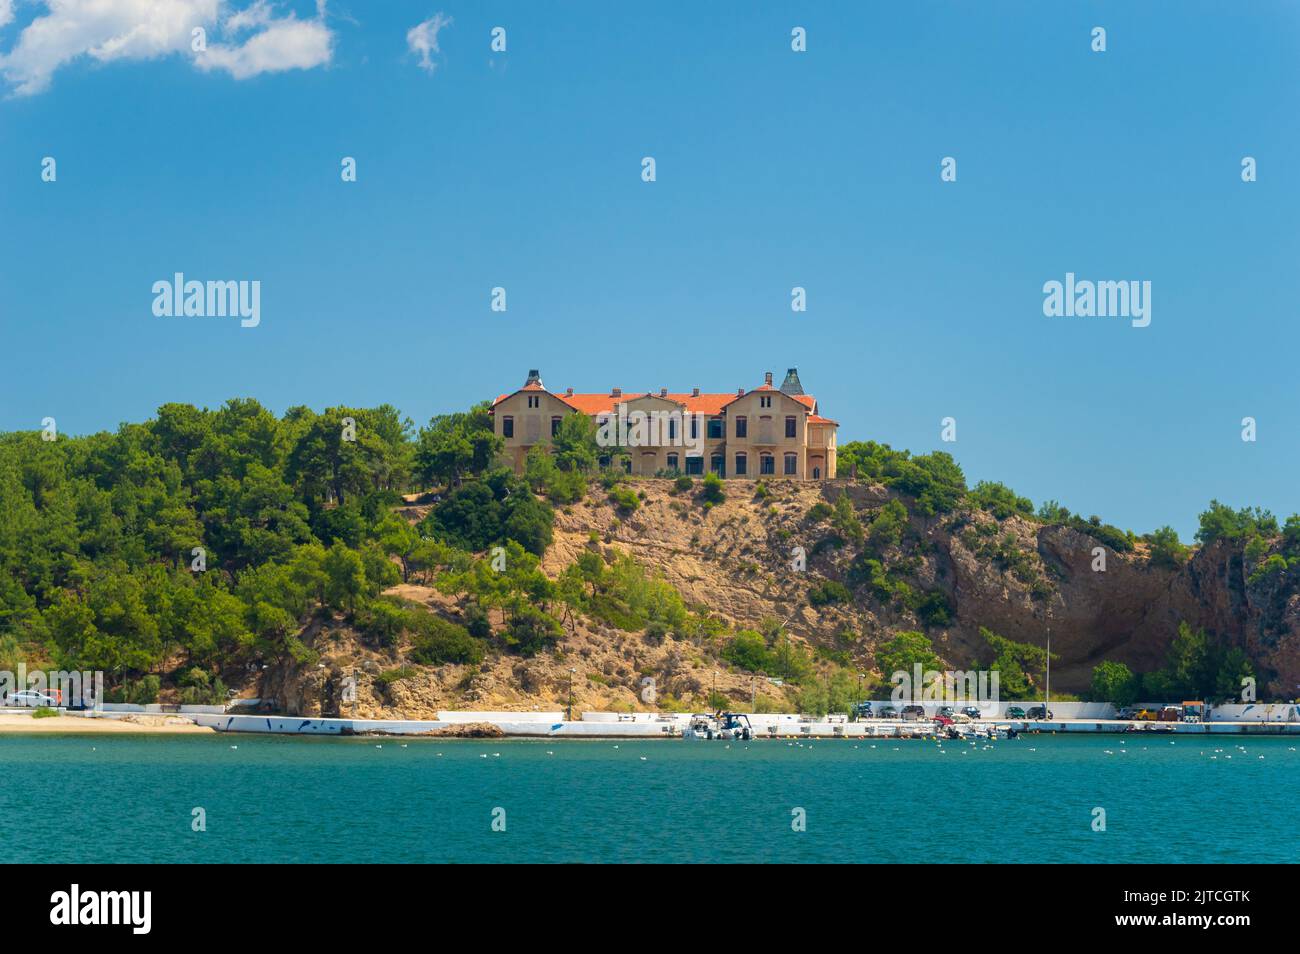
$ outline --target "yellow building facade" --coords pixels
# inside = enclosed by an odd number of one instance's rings
[[[605,393],[552,392],[545,387],[537,370],[531,370],[522,388],[498,397],[491,407],[494,430],[503,440],[505,456],[517,473],[522,473],[527,453],[535,446],[548,443],[564,416],[581,412],[596,422],[603,466],[622,465],[629,473],[645,477],[676,472],[697,475],[712,472],[724,477],[818,480],[835,478],[837,422],[821,415],[816,398],[804,392],[796,368],[790,368],[780,387],[774,386],[772,372],[767,372],[762,386],[725,393],[669,392],[624,393],[620,387]]]

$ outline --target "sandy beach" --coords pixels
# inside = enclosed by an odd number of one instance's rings
[[[173,716],[162,715],[132,714],[122,718],[90,718],[63,715],[34,719],[29,711],[0,711],[0,734],[180,734],[209,733],[216,731]]]

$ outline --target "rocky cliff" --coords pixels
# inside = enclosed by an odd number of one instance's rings
[[[1290,570],[1250,580],[1259,558],[1248,559],[1241,547],[1221,542],[1195,550],[1182,566],[1155,566],[1141,543],[1131,553],[1114,552],[1088,532],[1014,515],[1001,520],[971,508],[928,518],[881,486],[843,482],[808,484],[727,480],[725,501],[706,508],[696,495],[674,493],[671,480],[632,481],[640,500],[636,512],[620,517],[597,484],[584,501],[557,511],[554,540],[541,566],[552,577],[589,549],[611,558],[619,550],[666,577],[690,604],[740,629],[777,619],[794,640],[847,653],[854,669],[875,669],[874,647],[898,630],[924,630],[949,666],[966,669],[988,663],[993,653],[980,632],[983,626],[1015,641],[1042,645],[1051,631],[1054,691],[1081,692],[1088,687],[1093,667],[1104,659],[1123,662],[1139,673],[1159,668],[1181,621],[1206,630],[1213,638],[1247,650],[1266,693],[1289,697],[1300,682],[1300,587]],[[713,688],[741,704],[762,695],[769,704],[794,705],[790,690],[726,666],[709,642],[623,631],[598,621],[580,619],[555,652],[528,659],[494,653],[478,666],[413,667],[412,675],[386,684],[378,675],[404,662],[404,648],[371,652],[337,619],[303,636],[323,657],[319,664],[271,671],[263,678],[262,695],[302,715],[354,714],[390,718],[430,717],[438,708],[564,709],[572,696],[574,708],[652,708],[666,697],[682,705],[701,706]],[[908,506],[905,531],[881,545],[842,539],[817,503],[834,503],[844,493],[865,523],[893,498]],[[456,601],[426,586],[404,585],[392,591],[455,621],[461,610]],[[813,606],[808,592],[830,580],[845,584],[851,598]],[[340,704],[339,683],[349,673],[358,676],[359,698],[350,706]],[[928,596],[923,610],[899,592]]]

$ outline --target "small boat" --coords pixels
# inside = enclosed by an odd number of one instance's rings
[[[692,715],[687,727],[682,732],[682,739],[704,739],[711,740],[717,738],[721,727],[717,718],[707,713],[700,713]]]
[[[753,739],[753,730],[747,715],[741,713],[721,712],[716,715],[702,713],[693,715],[687,727],[681,735],[686,739],[727,740],[742,740],[747,741]]]

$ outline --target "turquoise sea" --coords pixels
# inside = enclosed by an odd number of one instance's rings
[[[881,741],[774,742],[450,741],[217,736],[61,737],[0,735],[0,824],[9,859],[46,862],[941,862],[1291,862],[1300,848],[1295,802],[1300,791],[1300,739],[1188,739],[1039,736],[987,744]],[[195,807],[205,809],[206,831],[191,830]],[[1093,831],[1095,808],[1105,809],[1105,832]],[[801,808],[807,830],[792,830]]]

